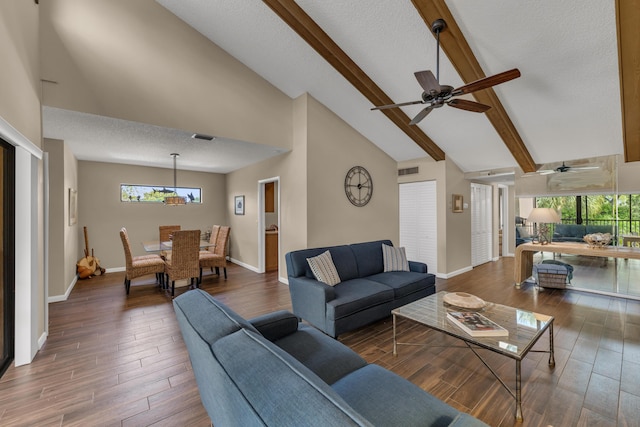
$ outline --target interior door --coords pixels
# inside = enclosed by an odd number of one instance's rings
[[[471,214],[472,222],[471,226],[472,236],[472,266],[477,266],[492,260],[492,187],[488,185],[473,183],[471,185]]]
[[[420,182],[399,184],[399,198],[400,246],[405,247],[408,260],[423,262],[427,264],[429,272],[437,273],[437,214],[436,181],[424,181]]]

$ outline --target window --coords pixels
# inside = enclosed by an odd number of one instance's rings
[[[121,202],[144,203],[164,203],[165,196],[179,196],[185,198],[186,203],[201,203],[201,188],[179,187],[166,189],[168,188],[161,186],[138,185],[130,184],[121,184]]]

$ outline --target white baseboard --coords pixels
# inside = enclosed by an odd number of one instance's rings
[[[236,264],[256,273],[258,273],[259,272],[257,267],[247,264],[233,258],[229,258],[229,260],[235,264]]]
[[[39,337],[38,342],[38,350],[40,350],[46,341],[48,334],[49,333],[45,332]]]
[[[467,272],[472,270],[474,268],[470,266],[448,273],[439,273],[435,275],[439,278],[447,279]]]
[[[76,274],[70,285],[68,287],[64,295],[49,296],[47,300],[49,304],[50,303],[64,301],[66,301],[78,280],[78,275]]]
[[[108,268],[105,270],[105,274],[107,273],[122,272],[126,271],[126,267],[116,267],[112,268]]]

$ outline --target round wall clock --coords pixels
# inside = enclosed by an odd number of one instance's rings
[[[365,168],[361,166],[354,166],[346,174],[344,185],[346,196],[353,205],[360,207],[364,206],[371,200],[373,189],[373,185],[371,176]]]

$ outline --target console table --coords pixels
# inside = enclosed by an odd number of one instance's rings
[[[544,245],[529,243],[525,243],[516,247],[515,257],[514,278],[517,288],[532,275],[533,259],[534,252],[546,252],[578,255],[598,257],[606,257],[632,259],[640,259],[640,249],[631,247],[609,246],[593,248],[584,243],[562,242],[554,242]]]

